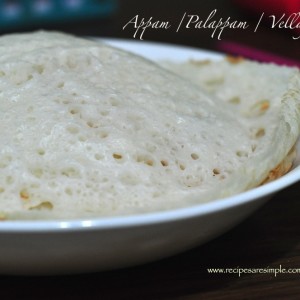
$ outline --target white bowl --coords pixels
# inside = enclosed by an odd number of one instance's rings
[[[131,266],[152,261],[178,253],[209,241],[233,227],[262,205],[276,192],[294,183],[300,179],[300,155],[298,155],[294,169],[276,181],[267,184],[235,196],[198,205],[169,211],[122,217],[74,220],[46,221],[6,221],[0,222],[0,274],[26,275],[43,274],[62,274],[105,270]],[[210,52],[184,47],[174,46],[136,41],[112,40],[105,40],[114,45],[141,54],[151,59],[170,58],[176,60],[184,60],[188,58],[201,59],[209,58],[214,59],[221,56]]]

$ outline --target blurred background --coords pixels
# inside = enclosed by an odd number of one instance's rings
[[[178,32],[173,28],[162,30],[147,29],[143,37],[145,41],[156,41],[186,45],[248,56],[262,60],[278,59],[274,54],[280,54],[279,60],[286,58],[292,59],[291,63],[297,64],[300,52],[300,39],[296,40],[292,39],[292,31],[296,37],[297,30],[300,36],[299,28],[294,30],[286,29],[271,28],[271,19],[266,16],[273,14],[279,17],[285,14],[283,20],[287,20],[290,15],[294,13],[294,24],[300,23],[300,17],[295,14],[300,12],[300,0],[262,0],[258,1],[242,0],[185,0],[181,1],[153,0],[143,1],[136,0],[0,0],[0,34],[30,31],[39,29],[58,30],[84,36],[115,37],[120,38],[133,39],[134,29],[132,24],[123,30],[123,26],[131,20],[136,15],[147,20],[151,17],[153,21],[167,21],[173,26],[178,25],[184,13],[196,15],[204,21],[213,10],[217,9],[216,19],[226,20],[229,16],[231,20],[247,21],[250,30],[241,30],[225,29],[222,35],[222,43],[215,38],[211,38],[211,29],[182,29]],[[257,31],[253,31],[263,11],[265,14],[263,20]]]
[[[299,299],[299,274],[282,274],[276,278],[262,274],[243,274],[242,278],[235,276],[212,276],[206,272],[206,267],[267,267],[275,268],[279,266],[295,268],[299,266],[299,207],[300,184],[298,183],[277,196],[264,207],[240,226],[217,240],[178,256],[152,264],[135,268],[75,277],[40,278],[32,277],[8,277],[0,276],[1,299],[80,299],[141,299],[256,299]],[[168,21],[171,25],[178,24],[184,13],[200,16],[199,20],[205,20],[213,10],[217,9],[216,19],[226,19],[246,21],[251,29],[243,30],[224,29],[221,41],[211,37],[211,29],[182,29],[178,32],[172,27],[167,30],[147,29],[144,34],[144,40],[184,45],[241,55],[263,61],[271,61],[300,66],[300,39],[293,40],[292,36],[300,35],[300,29],[272,29],[269,14],[288,21],[290,15],[294,17],[294,26],[300,23],[300,0],[139,0],[0,0],[0,35],[41,29],[57,30],[82,36],[111,37],[133,40],[134,30],[133,25],[122,29],[136,15],[147,20],[152,17],[154,21]],[[266,15],[255,34],[253,31],[262,13]]]

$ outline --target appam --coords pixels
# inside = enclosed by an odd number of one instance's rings
[[[2,219],[45,219],[118,216],[168,210],[203,203],[242,192],[258,185],[285,159],[299,136],[299,72],[295,68],[282,71],[280,88],[274,87],[272,81],[267,89],[270,93],[259,97],[259,101],[267,99],[270,107],[277,107],[260,114],[260,107],[251,107],[239,115],[232,105],[199,85],[139,56],[103,44],[58,33],[39,32],[27,34],[5,36],[0,44],[0,82],[1,142],[3,146],[0,153],[0,210]],[[257,138],[256,123],[265,130],[264,138]],[[248,83],[255,89],[257,82]],[[249,120],[241,115],[249,115]],[[32,43],[24,44],[25,39]]]
[[[291,171],[277,180],[239,194],[205,203],[164,211],[104,218],[104,217],[51,220],[8,220],[0,223],[0,274],[29,275],[45,275],[78,273],[105,270],[131,266],[156,260],[178,253],[202,244],[228,230],[251,214],[268,200],[276,192],[300,180],[300,157],[298,152]],[[198,60],[208,59],[213,60],[220,60],[222,55],[198,49],[156,43],[110,39],[105,39],[107,43],[136,53],[153,60],[160,60],[168,58],[175,62],[185,61],[191,58]],[[299,149],[299,141],[296,148]]]
[[[222,101],[231,104],[231,108],[248,129],[250,136],[258,142],[253,144],[255,150],[257,146],[262,147],[270,143],[270,139],[274,138],[274,132],[277,128],[279,112],[282,106],[282,99],[286,86],[293,74],[298,72],[297,68],[293,68],[272,64],[260,63],[248,60],[241,57],[234,57],[228,56],[220,60],[211,61],[209,60],[189,60],[182,62],[161,61],[161,65],[196,84],[210,94]],[[266,183],[279,177],[286,173],[292,167],[292,163],[296,155],[294,146],[283,160],[275,169],[271,170],[268,176],[262,183]],[[242,156],[246,153],[241,152],[236,154]]]

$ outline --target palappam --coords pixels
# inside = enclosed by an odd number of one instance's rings
[[[51,218],[107,217],[167,210],[210,201],[238,193],[261,184],[278,165],[287,157],[299,136],[299,72],[295,69],[280,69],[280,83],[265,80],[266,94],[260,94],[260,77],[254,78],[249,82],[247,74],[245,80],[250,88],[238,87],[237,92],[229,97],[232,101],[226,101],[213,90],[201,86],[181,74],[177,74],[139,56],[103,44],[58,33],[39,32],[27,34],[5,36],[0,39],[0,125],[1,129],[0,174],[0,210],[2,219]],[[254,105],[240,105],[233,109],[232,98],[251,91],[258,96]],[[266,102],[268,107],[277,107],[269,110],[264,108]],[[262,127],[264,134],[258,134]],[[239,76],[244,76],[244,69]]]

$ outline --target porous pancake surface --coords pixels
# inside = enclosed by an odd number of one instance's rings
[[[38,32],[30,34],[5,36],[0,39],[0,142],[0,210],[2,218],[79,218],[89,216],[108,216],[132,214],[171,209],[208,201],[241,192],[257,185],[280,163],[294,144],[299,133],[299,80],[296,70],[292,80],[286,78],[279,99],[277,113],[274,117],[267,143],[261,143],[243,118],[238,117],[231,103],[227,103],[187,80],[176,75],[143,58],[106,45],[57,33]],[[265,114],[251,117],[266,123]]]

